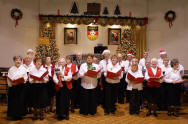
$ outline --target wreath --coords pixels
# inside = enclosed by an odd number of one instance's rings
[[[23,15],[22,11],[16,8],[14,9],[12,9],[11,12],[11,16],[15,21],[16,19],[16,23],[15,26],[19,25],[18,24],[18,20],[22,19]]]
[[[166,11],[165,17],[164,17],[167,22],[169,22],[169,27],[171,28],[173,24],[172,23],[176,18],[176,13],[174,11],[170,10],[167,12]]]

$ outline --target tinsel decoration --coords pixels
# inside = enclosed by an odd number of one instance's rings
[[[122,34],[120,45],[118,47],[117,52],[123,54],[121,55],[125,56],[125,59],[128,57],[126,56],[128,52],[131,52],[135,57],[136,55],[136,42],[132,40],[131,35],[131,29],[125,29]]]

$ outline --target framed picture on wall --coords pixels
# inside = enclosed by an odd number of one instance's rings
[[[64,28],[64,44],[77,44],[77,28]]]
[[[119,28],[113,29],[115,28],[108,28],[108,45],[119,45],[121,40],[121,29]]]

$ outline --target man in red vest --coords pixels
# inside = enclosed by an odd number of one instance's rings
[[[148,111],[146,115],[146,116],[150,116],[151,115],[151,111],[153,110],[153,114],[156,118],[158,116],[156,112],[157,106],[158,101],[159,91],[160,84],[162,81],[163,74],[161,68],[158,67],[158,62],[156,58],[153,58],[151,61],[152,66],[147,68],[145,76],[145,78],[147,81],[147,87],[146,92],[148,103]]]

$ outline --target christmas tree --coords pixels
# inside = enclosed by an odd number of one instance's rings
[[[117,53],[121,53],[124,57],[125,55],[125,60],[127,56],[126,56],[128,52],[131,52],[135,57],[136,55],[136,42],[132,40],[131,35],[131,29],[128,28],[124,30],[122,34],[120,45],[118,46]]]
[[[40,34],[39,43],[37,47],[36,48],[36,55],[34,56],[39,57],[44,59],[48,56],[50,56],[53,64],[55,64],[58,60],[59,56],[59,52],[58,52],[59,50],[56,45],[55,36],[55,32],[53,32],[52,28],[56,28],[55,27],[54,25],[50,25],[50,27],[45,25],[43,25],[40,30],[41,30]]]
[[[78,9],[76,3],[74,1],[71,11],[71,13],[76,14],[78,13]]]

